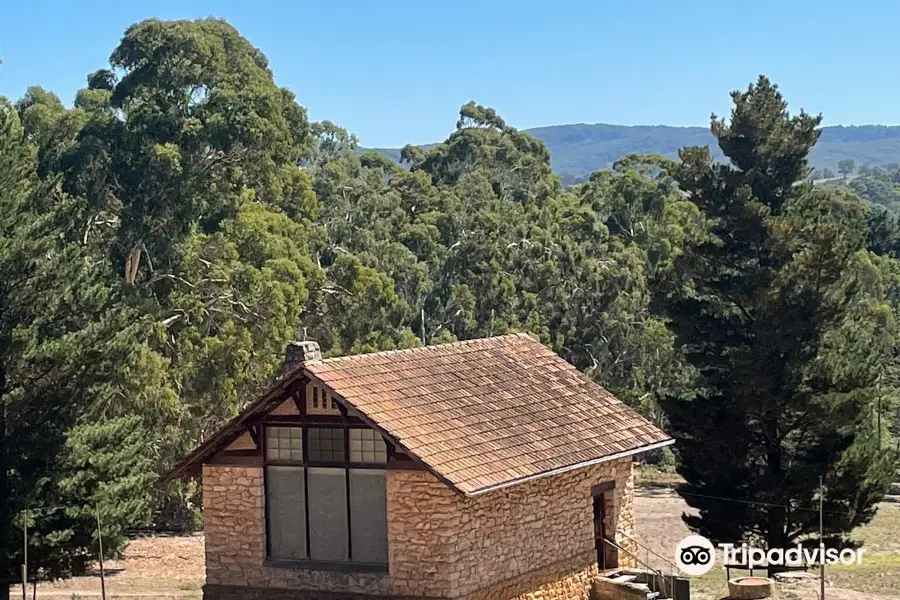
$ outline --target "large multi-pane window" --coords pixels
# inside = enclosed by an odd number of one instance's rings
[[[273,559],[379,566],[387,566],[388,558],[385,476],[387,447],[382,436],[372,429],[340,426],[306,425],[302,426],[271,426],[266,428],[266,495],[268,556]]]

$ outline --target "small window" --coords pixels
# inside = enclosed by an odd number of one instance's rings
[[[382,436],[372,429],[349,429],[350,448],[350,463],[383,464],[387,462],[387,450],[386,445]]]
[[[298,462],[302,461],[302,428],[298,427],[268,427],[266,443],[267,455],[267,460],[284,461],[294,461]]]
[[[308,460],[311,462],[344,462],[344,432],[343,428],[325,427],[308,428]]]

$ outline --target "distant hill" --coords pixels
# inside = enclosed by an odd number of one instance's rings
[[[584,180],[592,171],[609,166],[616,160],[629,153],[654,153],[675,157],[680,147],[695,145],[710,145],[716,157],[722,157],[708,128],[698,127],[643,126],[625,126],[605,124],[573,124],[542,127],[526,130],[531,135],[543,141],[550,149],[553,169],[568,181]],[[812,164],[820,169],[829,168],[836,172],[838,160],[853,158],[858,165],[866,164],[879,165],[900,161],[900,126],[865,125],[861,126],[835,126],[823,128],[822,135],[811,156]],[[399,161],[399,149],[381,148],[369,148],[362,151],[373,150]]]

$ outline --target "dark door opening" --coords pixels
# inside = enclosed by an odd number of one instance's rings
[[[606,494],[602,493],[593,496],[594,539],[598,565],[600,570],[613,569],[618,567],[618,554],[615,546],[607,542],[607,540],[613,541],[607,534],[606,527],[607,521],[606,517],[607,509]]]

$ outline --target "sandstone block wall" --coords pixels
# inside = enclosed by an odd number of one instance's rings
[[[507,580],[476,591],[464,597],[464,600],[588,600],[590,596],[591,583],[598,572],[595,552],[592,552],[541,568],[526,575]]]
[[[631,459],[627,458],[528,482],[468,499],[456,493],[429,473],[418,471],[387,471],[389,573],[352,573],[274,567],[265,564],[264,481],[261,467],[205,465],[203,471],[207,587],[223,590],[236,586],[329,592],[339,595],[357,594],[426,598],[465,598],[469,600],[587,600],[590,579],[597,571],[593,532],[592,485],[615,480],[615,490],[608,494],[615,510],[608,512],[608,531],[615,531],[616,542],[625,549],[635,553],[634,535],[633,480]],[[620,566],[635,566],[627,553],[619,553]]]
[[[388,471],[387,478],[389,564],[392,592],[398,595],[441,597],[450,597],[452,592],[450,576],[454,559],[454,546],[462,519],[460,497],[443,483],[429,473],[420,471]]]
[[[614,511],[616,522],[614,527],[616,543],[628,553],[619,553],[619,565],[623,567],[638,567],[637,561],[634,557],[639,555],[638,541],[635,525],[634,492],[635,483],[634,478],[633,462],[630,457],[616,461],[614,469],[616,481],[616,489],[614,495],[615,506]]]
[[[203,465],[203,505],[207,583],[236,583],[240,585],[253,585],[260,581],[252,566],[260,562],[260,555],[264,553],[263,490],[263,473],[261,468]]]
[[[456,596],[464,596],[502,580],[514,579],[564,561],[587,556],[596,567],[596,553],[594,544],[592,487],[597,484],[615,480],[615,491],[608,492],[615,509],[607,512],[607,530],[615,533],[616,542],[626,550],[634,552],[634,543],[627,538],[634,537],[633,478],[631,458],[626,458],[531,481],[473,498],[462,498],[462,521],[459,529],[451,575],[452,591]],[[632,559],[625,553],[620,553],[619,564],[628,567]]]

